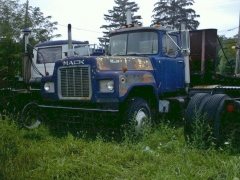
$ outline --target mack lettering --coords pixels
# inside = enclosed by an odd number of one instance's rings
[[[63,61],[63,65],[79,65],[84,64],[84,60],[77,60],[73,61]]]

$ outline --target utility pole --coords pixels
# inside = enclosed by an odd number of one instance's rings
[[[29,43],[29,36],[31,33],[31,31],[27,28],[29,28],[28,25],[28,13],[29,1],[27,0],[26,5],[25,20],[24,24],[25,22],[25,28],[27,29],[22,30],[25,40],[25,52],[23,56],[22,65],[22,71],[23,81],[26,83],[28,83],[31,76],[31,65],[28,54],[28,50],[27,46]]]
[[[28,13],[29,1],[27,0],[26,5],[25,19],[25,23],[24,21],[25,25],[26,30],[28,27],[29,29],[28,24]]]
[[[239,20],[238,35],[238,41],[236,47],[236,66],[235,73],[236,75],[240,73],[238,73],[239,69],[239,63],[240,49],[240,9],[239,11]]]

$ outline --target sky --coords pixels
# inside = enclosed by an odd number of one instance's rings
[[[108,14],[108,10],[112,10],[115,5],[114,0],[52,0],[29,0],[29,5],[33,7],[39,7],[41,12],[46,16],[52,16],[52,21],[57,21],[59,25],[56,27],[59,29],[54,32],[56,34],[61,34],[62,36],[53,40],[68,39],[67,25],[70,24],[72,25],[72,39],[77,40],[84,41],[88,40],[90,44],[100,44],[97,38],[103,36],[102,30],[100,27],[109,23],[104,20],[104,14]],[[204,29],[213,28],[218,29],[218,35],[224,35],[227,37],[232,37],[238,33],[239,26],[240,22],[240,0],[195,0],[194,5],[190,7],[195,10],[196,14],[200,15],[200,18],[196,18],[200,23],[199,29]],[[129,0],[136,2],[140,8],[138,12],[133,15],[141,15],[142,19],[143,26],[148,26],[151,24],[153,12],[154,4],[159,0]],[[26,3],[27,0],[20,0],[19,3]]]

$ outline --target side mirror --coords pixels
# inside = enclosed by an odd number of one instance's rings
[[[188,56],[190,53],[190,37],[189,32],[186,28],[186,24],[187,18],[184,18],[177,20],[182,24],[180,25],[181,29],[181,33],[180,31],[181,39],[182,54],[185,56]]]
[[[182,50],[183,55],[189,55],[190,53],[190,38],[189,31],[187,30],[183,30],[185,31],[181,31],[181,36]]]

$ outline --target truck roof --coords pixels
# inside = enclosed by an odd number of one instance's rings
[[[152,27],[148,26],[150,27],[136,27],[124,28],[116,30],[113,30],[110,34],[118,33],[123,32],[130,31],[134,31],[149,30],[160,30],[169,32],[173,31],[171,32],[177,32],[177,30],[175,29],[167,28],[163,26],[156,27]]]
[[[148,26],[150,27],[137,27],[123,28],[111,31],[110,34],[120,33],[121,32],[134,31],[149,30],[160,30],[168,32],[178,32],[178,30],[165,27],[165,26],[154,27]],[[208,29],[192,30],[188,30],[191,32],[207,31],[208,30],[212,31],[213,30],[218,30],[214,28],[210,28]]]
[[[68,44],[68,40],[55,40],[53,41],[44,41],[46,42],[39,43],[36,45],[34,46],[37,47],[48,46],[59,45]],[[88,44],[86,42],[82,41],[72,40],[72,44]]]

